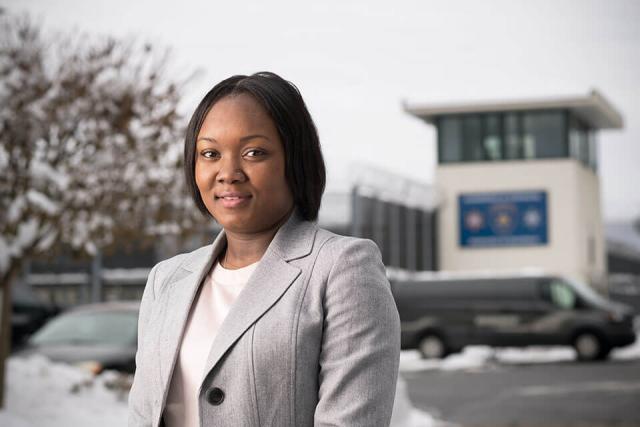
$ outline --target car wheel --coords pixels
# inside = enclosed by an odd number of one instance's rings
[[[435,334],[427,334],[420,339],[419,346],[419,350],[423,358],[432,359],[439,359],[445,357],[447,353],[444,341],[441,337]]]
[[[573,342],[573,346],[577,354],[578,360],[585,361],[601,360],[605,358],[609,352],[601,338],[596,334],[592,332],[580,332],[575,338]]]

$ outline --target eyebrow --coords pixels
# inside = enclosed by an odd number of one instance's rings
[[[252,139],[258,138],[262,138],[268,140],[266,141],[271,141],[267,136],[260,134],[254,134],[246,136],[245,136],[241,138],[240,139],[241,142],[245,142]],[[217,142],[214,138],[208,137],[201,137],[196,140],[196,141],[203,140],[210,142]]]

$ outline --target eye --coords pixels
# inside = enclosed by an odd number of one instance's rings
[[[219,157],[219,153],[217,151],[213,150],[204,150],[200,152],[200,154],[201,156],[208,159],[211,159]]]
[[[262,156],[267,154],[266,152],[260,149],[250,149],[245,152],[245,156],[250,157],[257,157]]]

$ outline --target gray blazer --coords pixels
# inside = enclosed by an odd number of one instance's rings
[[[199,393],[199,412],[202,426],[274,426],[278,427],[331,426],[389,426],[397,381],[400,347],[400,328],[399,317],[377,246],[369,240],[336,235],[302,219],[295,212],[278,231],[245,287],[230,310],[212,344]],[[141,301],[135,377],[129,398],[129,426],[160,426],[172,374],[187,317],[199,285],[226,244],[225,233],[220,232],[213,244],[161,262],[152,269]]]

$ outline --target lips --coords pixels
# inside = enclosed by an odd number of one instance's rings
[[[251,194],[242,193],[238,192],[222,192],[214,196],[216,201],[220,201],[224,207],[228,208],[232,208],[240,206],[248,202],[248,200],[252,197]]]

